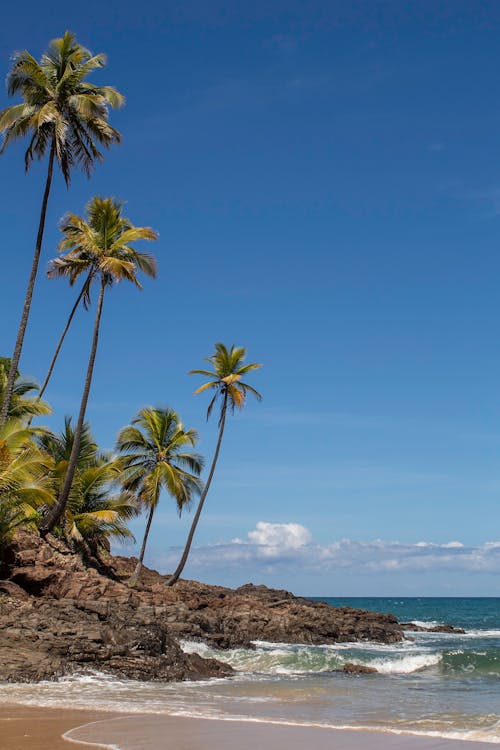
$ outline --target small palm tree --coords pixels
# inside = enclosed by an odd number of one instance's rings
[[[215,353],[206,359],[212,366],[213,370],[192,370],[189,374],[200,374],[210,378],[209,382],[205,383],[196,390],[194,394],[198,394],[208,389],[215,391],[207,410],[207,420],[210,415],[217,400],[220,400],[220,411],[218,424],[219,432],[216,448],[207,480],[200,497],[195,515],[193,519],[184,550],[178,566],[168,582],[169,587],[174,585],[181,574],[187,561],[194,535],[215,470],[223,437],[228,407],[233,414],[236,408],[241,410],[245,403],[247,394],[250,393],[260,401],[262,397],[260,393],[241,379],[248,373],[259,368],[263,365],[253,363],[245,365],[246,348],[232,346],[228,349],[225,345],[219,342],[215,344]]]
[[[109,544],[111,539],[122,541],[134,538],[126,523],[141,512],[135,497],[131,492],[123,491],[112,494],[111,487],[117,480],[117,467],[114,461],[101,461],[97,465],[90,467],[79,473],[78,480],[74,483],[66,511],[65,536],[86,555],[99,559],[101,552],[109,552]]]
[[[112,537],[123,540],[134,536],[126,526],[127,521],[139,513],[139,508],[135,498],[131,493],[124,491],[114,494],[112,490],[117,483],[119,468],[110,455],[100,450],[92,435],[89,424],[84,422],[81,436],[76,469],[63,523],[59,532],[70,543],[84,554],[99,559],[100,552],[109,550],[109,541]],[[67,471],[75,436],[70,417],[66,417],[63,430],[60,434],[45,432],[36,440],[40,448],[51,457],[53,464],[52,474],[54,491],[57,497],[61,489]]]
[[[39,63],[27,50],[14,54],[12,67],[7,77],[7,89],[10,96],[20,94],[23,101],[0,112],[0,133],[4,134],[0,153],[13,141],[27,136],[29,140],[25,156],[25,167],[27,171],[35,158],[42,159],[48,151],[48,168],[32,265],[9,373],[3,406],[0,412],[0,425],[6,421],[31,307],[31,302],[39,264],[48,202],[52,181],[55,160],[61,169],[65,182],[69,185],[72,167],[79,166],[89,176],[95,163],[103,159],[99,146],[107,147],[120,141],[120,133],[108,124],[109,107],[120,107],[125,100],[113,87],[92,85],[86,80],[88,75],[107,64],[104,54],[94,55],[79,44],[73,34],[66,32],[62,38],[53,39]]]
[[[130,585],[135,585],[139,578],[142,567],[148,537],[154,513],[159,501],[161,492],[164,488],[176,501],[179,513],[201,489],[200,473],[203,465],[203,460],[199,455],[190,451],[185,451],[186,447],[194,447],[198,437],[194,429],[184,430],[178,414],[170,408],[149,408],[140,409],[132,423],[121,430],[117,439],[117,449],[123,455],[118,460],[123,473],[122,481],[124,488],[135,493],[142,506],[149,509],[146,527],[138,562],[135,570],[129,581]]]
[[[129,220],[122,215],[122,204],[113,199],[95,196],[87,205],[87,220],[73,214],[65,215],[61,225],[61,230],[64,236],[59,245],[59,250],[64,254],[51,262],[49,275],[69,278],[70,284],[74,283],[82,272],[91,274],[91,279],[99,281],[99,294],[95,318],[91,349],[70,458],[65,478],[58,501],[49,512],[39,528],[43,536],[51,531],[64,515],[77,465],[79,449],[92,378],[97,349],[104,297],[106,289],[123,280],[129,281],[142,289],[136,274],[140,271],[151,277],[156,277],[156,262],[153,256],[136,250],[131,243],[140,240],[157,240],[157,233],[150,228],[133,226]]]
[[[56,473],[64,478],[70,458],[73,446],[75,433],[71,417],[66,416],[64,420],[64,429],[58,434],[47,431],[43,432],[36,441],[41,450],[49,455],[53,461]],[[98,465],[102,458],[104,461],[107,457],[99,451],[99,448],[92,435],[89,423],[84,421],[81,433],[77,462],[77,468],[82,471],[88,468]]]
[[[17,419],[24,422],[26,420],[31,421],[32,417],[51,413],[51,409],[48,404],[40,399],[40,393],[36,396],[29,395],[34,391],[38,391],[39,387],[34,381],[29,378],[20,375],[16,371],[16,377],[11,395],[10,404],[7,413],[7,419]],[[7,387],[8,373],[10,369],[10,360],[6,358],[0,358],[0,404],[3,404]]]

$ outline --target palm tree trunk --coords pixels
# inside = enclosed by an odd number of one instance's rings
[[[225,393],[221,413],[219,424],[219,434],[215,452],[207,481],[204,487],[199,500],[195,515],[193,519],[184,550],[180,561],[174,573],[167,582],[167,586],[173,586],[179,578],[186,564],[195,532],[203,507],[215,470],[218,459],[224,431],[227,408],[227,393]]]
[[[141,549],[138,562],[134,571],[132,575],[128,581],[128,585],[133,587],[137,584],[142,568],[148,536],[150,531],[151,526],[154,512],[156,507],[156,503],[153,503],[149,513],[145,531]]]
[[[9,412],[13,389],[16,377],[30,311],[31,304],[38,268],[44,231],[48,201],[51,187],[55,154],[55,142],[53,138],[49,157],[47,177],[43,197],[34,255],[21,318],[9,371],[0,417],[0,426],[5,424]]]
[[[92,271],[88,276],[77,298],[69,315],[64,329],[61,335],[54,354],[49,367],[47,374],[38,394],[37,401],[42,399],[49,382],[63,343],[72,322],[74,316],[85,293],[89,286],[92,275]],[[30,427],[34,414],[29,419],[27,425],[28,429]]]
[[[102,278],[97,307],[92,344],[82,398],[70,456],[66,475],[59,499],[43,520],[39,529],[42,536],[52,531],[65,512],[77,464],[82,432],[91,384],[97,348],[105,287],[105,282]]]

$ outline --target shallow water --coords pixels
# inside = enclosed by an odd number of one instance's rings
[[[199,643],[184,643],[184,649],[228,661],[238,672],[237,676],[227,680],[173,684],[125,682],[95,672],[36,685],[2,685],[0,701],[104,709],[129,713],[149,713],[304,724],[320,726],[365,728],[500,743],[500,599],[357,599],[353,600],[326,600],[333,603],[394,612],[401,621],[446,622],[466,628],[466,634],[407,633],[410,639],[395,645],[360,643],[314,646],[257,642],[255,650],[243,649],[220,651]],[[347,661],[374,666],[379,674],[352,676],[335,672]]]

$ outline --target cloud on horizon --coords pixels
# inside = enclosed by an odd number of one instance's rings
[[[287,571],[293,574],[294,570],[315,575],[344,570],[366,574],[391,573],[412,573],[446,571],[469,573],[500,573],[500,541],[493,541],[470,547],[455,539],[441,543],[422,541],[411,544],[377,539],[366,542],[344,539],[325,544],[315,542],[310,531],[303,525],[296,523],[274,523],[259,521],[254,528],[247,533],[246,539],[235,538],[229,541],[193,548],[189,560],[190,569],[207,571],[226,568],[251,570],[268,574]],[[172,548],[168,554],[154,556],[154,564],[169,571],[179,558],[179,548]]]

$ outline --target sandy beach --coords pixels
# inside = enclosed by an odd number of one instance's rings
[[[63,740],[62,735],[69,730],[86,723],[105,718],[113,718],[117,714],[105,714],[101,712],[81,710],[34,707],[29,707],[17,705],[1,705],[0,710],[0,750],[68,750],[72,748],[83,750],[87,746],[80,743],[73,744]]]
[[[241,750],[254,750],[256,746],[264,750],[301,750],[309,745],[319,750],[484,750],[491,747],[490,743],[460,741],[372,732],[335,730],[310,727],[296,727],[237,721],[227,721],[148,715],[120,715],[89,711],[7,705],[0,708],[0,750],[60,750],[89,747],[88,743],[114,744],[125,750],[137,747],[172,750],[232,750],[237,747]]]

